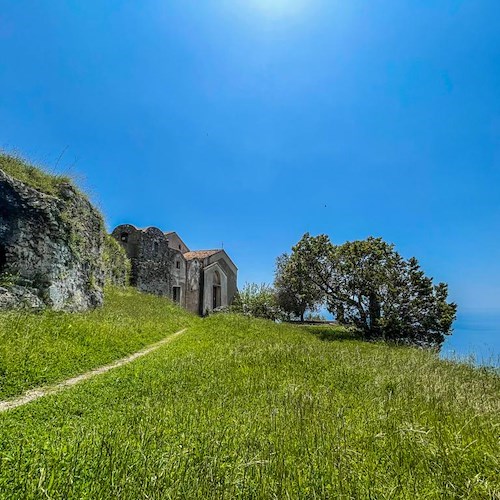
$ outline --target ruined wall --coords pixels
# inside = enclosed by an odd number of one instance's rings
[[[132,225],[124,224],[114,229],[112,235],[122,246],[132,263],[131,278],[130,283],[141,291],[169,297],[193,313],[202,314],[213,309],[214,286],[219,286],[217,301],[221,306],[231,305],[237,292],[237,269],[223,250],[201,251],[183,255],[182,250],[188,249],[174,232],[164,233],[158,228],[139,229]],[[214,280],[214,274],[216,270],[220,271],[219,285]]]
[[[159,229],[152,227],[142,230],[138,229],[131,225],[119,225],[111,234],[123,247],[131,261],[131,277],[130,282],[141,291],[158,295],[172,297],[172,289],[173,283],[171,270],[177,253],[168,246],[167,238]]]
[[[81,311],[101,305],[103,300],[102,288],[104,283],[102,252],[105,233],[102,217],[86,198],[67,182],[54,183],[49,194],[9,175],[2,169],[3,165],[10,168],[16,160],[5,155],[0,155],[0,307],[17,307],[25,305],[31,307],[50,307],[57,310]],[[29,179],[30,171],[20,160],[15,166]],[[34,169],[35,175],[43,175]]]
[[[204,297],[204,268],[218,261],[224,276],[220,295],[222,301],[231,303],[236,292],[236,269],[225,252],[215,250],[214,260],[204,258],[187,260],[188,248],[174,231],[166,234],[154,227],[141,230],[129,225],[117,226],[111,237],[106,234],[102,217],[83,194],[66,179],[48,174],[15,157],[0,153],[0,308],[26,306],[39,308],[50,307],[57,310],[80,311],[102,305],[104,283],[123,286],[129,282],[141,291],[170,297],[194,313],[203,313],[204,300],[213,299],[213,291]]]

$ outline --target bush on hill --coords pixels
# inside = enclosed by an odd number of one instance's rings
[[[232,306],[230,311],[259,318],[274,320],[282,319],[283,313],[277,301],[275,290],[271,286],[264,284],[247,283],[238,293]]]
[[[131,264],[122,246],[111,236],[111,235],[106,234],[104,242],[103,255],[103,260],[106,284],[117,286],[127,286],[129,283]]]

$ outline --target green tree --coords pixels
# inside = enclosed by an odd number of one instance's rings
[[[285,253],[278,257],[276,261],[275,279],[274,284],[276,296],[277,304],[290,320],[291,316],[298,317],[303,323],[304,319],[304,315],[307,310],[315,311],[322,300],[322,294],[320,288],[311,281],[308,276],[308,269],[302,265],[302,261],[293,254],[291,256]]]
[[[272,286],[266,284],[246,283],[244,287],[239,292],[233,304],[232,309],[235,312],[250,315],[250,316],[273,320],[281,319],[282,314],[276,300],[276,295]]]
[[[445,283],[433,284],[432,278],[426,277],[415,258],[405,260],[394,250],[394,245],[386,243],[380,238],[371,237],[365,240],[349,242],[342,245],[333,245],[326,235],[312,237],[306,233],[293,250],[292,256],[301,262],[302,269],[307,271],[310,282],[321,290],[329,311],[334,314],[339,322],[354,325],[360,329],[366,338],[381,338],[429,345],[440,346],[446,335],[450,334],[456,314],[457,304],[447,302],[448,289]]]

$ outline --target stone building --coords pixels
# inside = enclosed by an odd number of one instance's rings
[[[165,233],[154,227],[139,229],[132,225],[124,224],[113,229],[112,236],[121,243],[131,261],[131,284],[141,291],[169,297],[173,300],[192,312],[203,315],[217,308],[231,305],[237,292],[237,268],[226,252],[222,249],[191,251],[176,232]]]

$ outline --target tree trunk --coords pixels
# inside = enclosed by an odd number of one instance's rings
[[[375,293],[371,293],[369,297],[369,329],[371,338],[376,338],[380,337],[380,329],[381,307],[377,296]]]

